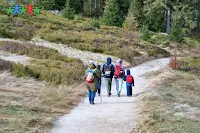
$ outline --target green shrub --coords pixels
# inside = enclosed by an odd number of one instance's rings
[[[148,46],[147,50],[148,56],[159,57],[169,57],[170,55],[170,53],[165,50],[155,46]]]
[[[199,42],[196,40],[188,37],[184,37],[183,44],[179,47],[188,48],[196,48],[194,47],[198,46]]]
[[[70,20],[74,19],[75,13],[74,9],[72,8],[64,8],[62,11],[62,16],[65,18],[72,19]]]
[[[100,28],[101,23],[100,22],[100,21],[96,19],[92,19],[91,24],[93,27]]]
[[[155,44],[163,44],[167,42],[168,40],[169,42],[169,39],[167,35],[161,34],[156,34],[151,37],[151,42]]]
[[[181,59],[180,60],[181,66],[181,70],[186,71],[188,71],[198,75],[200,75],[200,56],[198,57],[189,57]]]
[[[142,34],[141,38],[146,41],[150,38],[150,31],[148,30],[148,26],[147,25],[143,25],[141,32]]]

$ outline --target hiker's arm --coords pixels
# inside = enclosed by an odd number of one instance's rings
[[[133,86],[135,86],[135,82],[133,78],[133,83],[132,81]]]
[[[102,73],[105,74],[104,68],[105,66],[104,64],[102,68]]]

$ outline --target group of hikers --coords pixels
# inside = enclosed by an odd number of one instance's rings
[[[88,90],[89,103],[92,104],[94,104],[94,99],[97,91],[99,96],[100,96],[101,92],[101,77],[103,76],[105,80],[108,97],[112,96],[111,95],[111,92],[112,80],[114,77],[116,84],[117,95],[119,98],[122,90],[123,81],[126,81],[126,84],[127,96],[130,97],[132,96],[132,86],[134,86],[134,79],[129,69],[126,71],[126,75],[125,72],[125,70],[122,64],[123,63],[122,59],[118,58],[115,65],[112,64],[112,59],[108,57],[106,62],[102,67],[102,70],[100,65],[98,65],[96,66],[93,61],[90,61],[89,66],[85,73],[86,77],[86,87]]]

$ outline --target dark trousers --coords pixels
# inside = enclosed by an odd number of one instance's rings
[[[95,95],[95,91],[93,91],[89,90],[88,92],[89,102],[94,102]]]
[[[126,86],[127,88],[127,96],[132,96],[132,86]]]

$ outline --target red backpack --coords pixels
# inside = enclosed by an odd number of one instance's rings
[[[122,66],[117,65],[115,68],[114,76],[117,77],[123,77],[123,71],[121,67]]]
[[[132,84],[134,79],[133,78],[131,75],[128,75],[126,79],[126,82]]]

